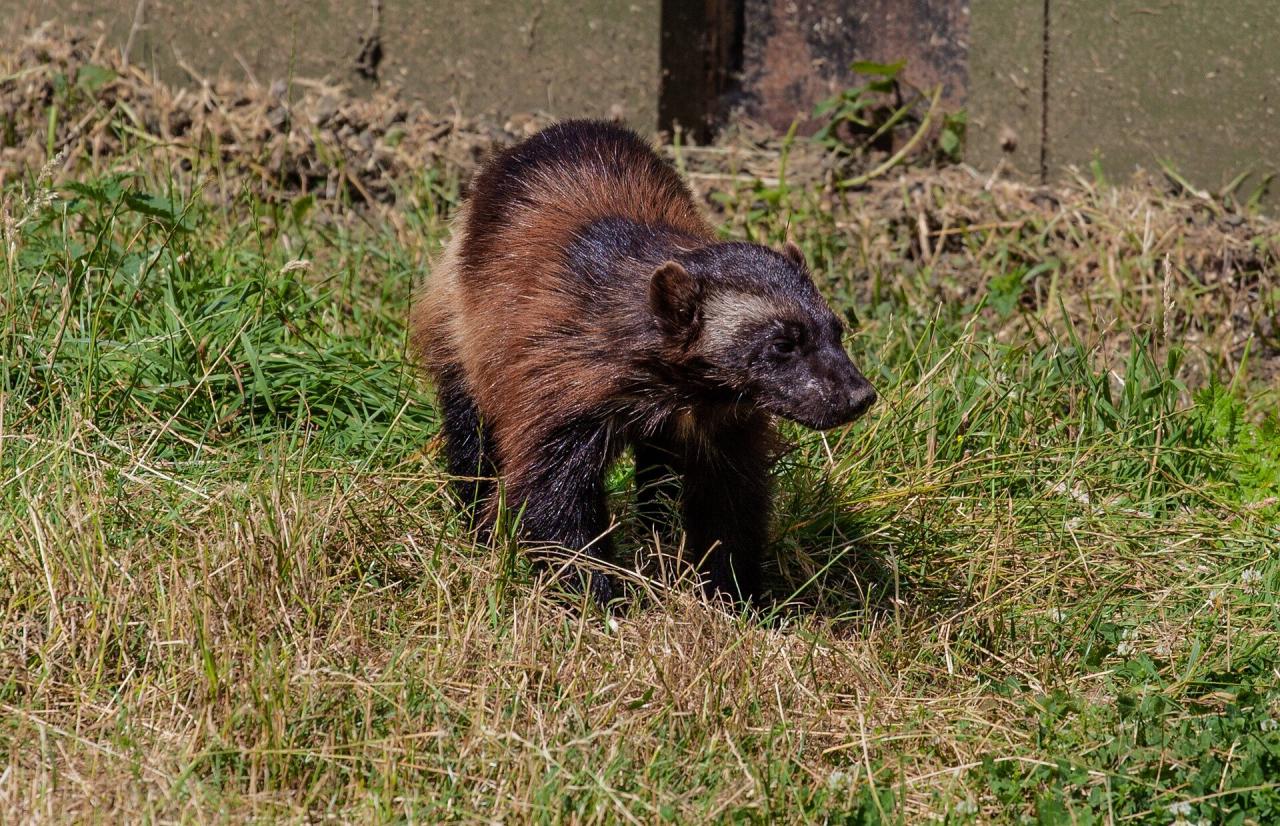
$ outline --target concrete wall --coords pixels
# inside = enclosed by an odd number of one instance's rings
[[[263,84],[290,76],[325,76],[366,89],[375,82],[395,84],[436,111],[509,114],[542,109],[557,115],[622,116],[642,131],[723,111],[722,92],[736,73],[735,103],[780,131],[842,87],[861,81],[848,70],[851,60],[909,60],[905,78],[922,87],[944,83],[947,105],[970,112],[968,159],[986,169],[1001,163],[1033,180],[1055,180],[1071,164],[1084,167],[1096,159],[1110,178],[1123,179],[1137,166],[1154,167],[1166,160],[1197,186],[1216,191],[1242,172],[1252,172],[1239,191],[1245,196],[1270,172],[1280,171],[1280,8],[1275,0],[677,0],[229,0],[199,3],[171,0],[0,0],[0,31],[52,17],[83,25],[102,24],[115,45],[132,41],[131,54],[174,81],[188,82],[191,74],[251,76]],[[374,42],[382,60],[360,59]],[[1279,184],[1268,203],[1280,204]]]
[[[1250,173],[1236,191],[1244,199],[1271,173],[1280,173],[1280,4],[1275,0],[1160,0],[826,0],[746,0],[742,93],[745,110],[782,132],[795,118],[806,119],[814,104],[844,87],[865,82],[847,69],[852,60],[909,61],[903,77],[921,89],[942,83],[947,107],[967,109],[970,119],[967,159],[985,169],[1001,164],[1030,180],[1059,180],[1071,166],[1087,170],[1094,160],[1111,180],[1126,180],[1138,166],[1156,170],[1164,161],[1198,187],[1217,192],[1242,173]],[[1265,203],[1280,206],[1279,179]]]
[[[1047,162],[1051,167],[1087,164],[1095,154],[1114,175],[1125,175],[1134,167],[1165,158],[1200,186],[1216,191],[1246,169],[1280,171],[1280,7],[1275,0],[1245,0],[1149,4],[1140,0],[1108,3],[1058,3],[1050,8],[1050,51],[1047,96],[1049,103]]]
[[[1043,103],[1044,83],[1044,20],[1042,0],[973,0],[970,12],[971,47],[968,64],[971,90],[967,108],[969,119],[966,151],[967,159],[990,169],[1001,162],[1028,178],[1040,179],[1045,115]]]
[[[645,128],[656,124],[659,81],[660,0],[275,0],[213,0],[209,2],[169,0],[0,0],[0,13],[9,26],[53,18],[82,25],[103,24],[113,44],[125,45],[141,7],[140,27],[135,30],[130,57],[154,66],[168,80],[191,82],[184,65],[203,76],[252,77],[264,84],[291,76],[326,77],[366,89],[377,81],[396,84],[435,111],[508,114],[541,110],[565,115],[622,116]],[[363,48],[374,36],[381,52],[381,61],[359,60]]]
[[[1028,175],[1054,180],[1069,165],[1085,168],[1096,159],[1109,177],[1124,180],[1137,167],[1156,168],[1164,160],[1199,187],[1216,192],[1243,172],[1252,172],[1237,192],[1246,197],[1268,173],[1280,172],[1280,9],[1275,0],[1166,0],[1156,3],[1139,0],[972,0],[970,107],[972,121],[971,160],[988,167],[1003,159]],[[1280,205],[1280,190],[1269,197],[1269,205]]]

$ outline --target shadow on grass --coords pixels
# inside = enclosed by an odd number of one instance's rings
[[[848,487],[815,468],[794,468],[779,480],[773,538],[763,557],[764,608],[756,618],[765,624],[780,628],[809,617],[819,617],[839,632],[853,634],[890,622],[917,628],[936,625],[963,614],[978,602],[967,590],[955,586],[954,552],[970,539],[962,529],[932,515],[867,500],[850,499]],[[676,502],[664,499],[644,520],[640,516],[630,469],[625,464],[610,482],[609,511],[614,518],[612,558],[605,563],[583,556],[572,563],[582,569],[597,569],[613,578],[620,610],[644,613],[662,609],[668,590],[699,590],[687,563],[679,558],[684,534]],[[542,571],[520,548],[509,520],[518,516],[507,513],[498,537],[474,538],[463,528],[457,533],[477,553],[491,553],[501,581],[534,583]],[[582,595],[572,589],[560,595],[576,607]],[[741,607],[724,606],[733,614]]]
[[[946,562],[947,550],[965,545],[965,532],[936,519],[927,519],[925,514],[879,504],[850,503],[844,489],[828,480],[819,480],[778,499],[779,516],[775,539],[766,560],[766,581],[779,620],[819,616],[846,630],[885,623],[934,624],[959,616],[977,603],[971,592],[955,585],[952,565]]]

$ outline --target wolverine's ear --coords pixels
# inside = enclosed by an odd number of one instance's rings
[[[807,267],[803,251],[792,241],[788,239],[785,243],[781,253],[791,262],[798,267],[803,269]]]
[[[648,289],[648,302],[664,333],[671,335],[686,335],[693,332],[699,316],[698,312],[701,299],[701,285],[683,266],[673,261],[666,261],[652,273]]]

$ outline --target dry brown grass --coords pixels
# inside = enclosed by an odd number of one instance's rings
[[[861,322],[851,343],[886,399],[874,418],[826,437],[799,433],[778,471],[776,614],[736,615],[678,588],[604,617],[548,591],[509,544],[477,548],[458,528],[433,451],[434,413],[402,363],[404,305],[471,168],[429,147],[433,120],[413,112],[394,122],[423,128],[363,168],[341,130],[277,129],[270,90],[173,92],[131,69],[57,115],[53,148],[68,150],[54,203],[19,182],[37,176],[56,74],[115,60],[83,40],[61,47],[46,31],[47,51],[9,53],[0,99],[20,131],[2,201],[23,220],[10,219],[0,319],[0,821],[229,821],[700,822],[707,821],[1012,822],[1066,808],[1079,820],[1168,822],[1170,805],[1192,800],[1199,817],[1268,817],[1276,718],[1279,446],[1264,423],[1275,395],[1278,224],[1222,201],[1148,182],[1116,187],[1080,180],[1045,190],[956,169],[906,171],[837,198],[830,160],[794,145],[782,174],[779,145],[741,134],[714,148],[671,150],[735,236],[800,239],[834,303]],[[337,106],[385,144],[388,101]],[[611,478],[625,547],[638,547],[625,467]],[[440,167],[417,170],[396,152],[439,158]],[[1210,393],[1208,375],[1237,385]]]
[[[205,819],[217,811],[306,818],[335,814],[356,821],[377,814],[375,800],[361,800],[351,785],[370,775],[399,795],[456,787],[458,813],[522,819],[546,812],[536,797],[556,767],[570,778],[584,766],[644,766],[657,759],[691,762],[716,783],[710,798],[687,788],[688,798],[610,788],[617,780],[602,778],[597,793],[617,804],[610,815],[652,820],[660,802],[692,818],[752,805],[772,794],[759,776],[755,742],[785,737],[785,750],[814,784],[860,786],[870,760],[890,749],[915,755],[897,764],[926,811],[930,788],[981,752],[1022,750],[1027,740],[1008,721],[1018,709],[984,696],[976,680],[916,666],[895,674],[882,651],[904,642],[887,617],[839,630],[813,617],[766,628],[703,604],[689,588],[610,624],[569,610],[528,583],[502,583],[489,551],[471,551],[421,513],[387,504],[391,490],[408,501],[437,497],[430,465],[403,477],[324,474],[324,494],[300,495],[311,483],[270,474],[207,493],[176,529],[117,544],[107,523],[142,521],[171,494],[149,481],[132,487],[131,512],[109,518],[100,511],[121,498],[102,463],[67,457],[78,482],[62,494],[37,482],[20,483],[31,512],[4,535],[26,595],[5,619],[6,736],[11,746],[3,796],[5,820],[160,817]],[[947,732],[960,719],[984,734],[963,748]],[[222,761],[235,763],[235,790],[216,779]],[[943,754],[929,755],[934,739],[949,744]],[[336,810],[327,808],[335,791],[347,802]]]

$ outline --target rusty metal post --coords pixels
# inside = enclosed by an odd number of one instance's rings
[[[726,113],[729,95],[741,70],[743,1],[736,0],[663,0],[661,8],[661,26],[659,104],[659,127],[668,131],[678,126],[700,141],[708,140]]]

